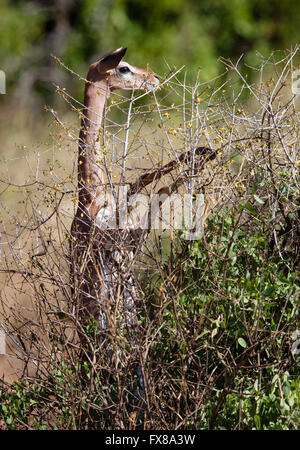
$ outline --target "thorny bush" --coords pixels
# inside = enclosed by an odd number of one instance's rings
[[[103,129],[103,148],[107,157],[105,164],[113,164],[112,177],[119,177],[118,156],[114,146],[126,140],[127,158],[133,157],[133,164],[125,168],[130,181],[141,171],[139,155],[143,154],[144,173],[183,152],[204,144],[216,151],[216,157],[200,167],[192,160],[178,165],[166,183],[192,193],[203,193],[205,201],[203,216],[204,225],[201,239],[190,241],[185,239],[185,230],[151,231],[135,264],[140,316],[135,338],[136,350],[131,351],[127,334],[112,326],[99,346],[98,327],[92,320],[85,326],[89,358],[81,358],[85,350],[80,347],[69,282],[68,235],[72,211],[71,204],[77,201],[71,177],[62,170],[72,170],[71,162],[46,168],[34,174],[34,179],[20,185],[2,176],[1,182],[18,190],[23,205],[22,218],[9,215],[9,220],[2,222],[2,261],[1,326],[6,335],[10,366],[14,366],[19,378],[12,383],[3,380],[1,387],[0,425],[4,429],[131,429],[137,426],[133,409],[129,407],[137,382],[133,368],[138,358],[147,382],[146,400],[141,427],[149,429],[297,429],[299,422],[299,355],[297,336],[299,325],[298,281],[299,259],[299,115],[296,97],[292,96],[289,81],[298,49],[279,59],[272,55],[257,66],[257,83],[249,85],[242,74],[241,62],[223,61],[227,69],[232,71],[232,85],[223,85],[222,76],[208,85],[198,81],[191,87],[180,81],[178,72],[172,74],[158,93],[142,106],[131,98],[129,111],[132,134],[124,133],[106,117]],[[241,91],[235,92],[234,76],[239,78],[250,95],[247,104],[239,103]],[[60,124],[74,143],[76,133],[53,112],[56,124]],[[118,96],[113,104],[127,114],[124,97]],[[112,348],[118,357],[109,362],[102,345]],[[168,91],[180,98],[177,105],[168,105]],[[58,89],[75,110],[74,99]],[[55,134],[57,145],[63,146]]]

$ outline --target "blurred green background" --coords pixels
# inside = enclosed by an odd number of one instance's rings
[[[128,47],[127,61],[143,67],[147,64],[161,76],[168,71],[165,61],[172,67],[185,65],[191,78],[196,76],[197,70],[201,68],[201,79],[208,80],[225,69],[218,60],[220,56],[236,60],[244,52],[244,62],[250,65],[255,64],[257,51],[267,57],[273,50],[282,50],[290,48],[299,42],[300,3],[293,0],[33,0],[0,0],[0,69],[6,71],[7,83],[7,95],[0,96],[0,103],[12,102],[16,105],[41,105],[55,102],[55,89],[52,83],[58,83],[78,98],[82,95],[83,83],[62,68],[50,57],[51,52],[59,57],[69,67],[85,77],[88,64],[110,50],[122,46]]]

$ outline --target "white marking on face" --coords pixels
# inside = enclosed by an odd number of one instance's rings
[[[116,69],[116,72],[119,77],[126,81],[132,81],[135,76],[138,72],[137,71],[134,67],[127,63],[122,61],[122,63],[121,61]]]
[[[155,89],[159,85],[159,81],[154,75],[154,80],[149,81],[148,76],[148,72],[137,68],[124,61],[121,61],[115,70],[115,74],[125,81],[130,83],[133,87],[133,82],[136,89],[147,89],[151,91]]]
[[[128,63],[124,61],[121,61],[118,66],[117,69],[123,68],[126,67],[133,73],[138,73],[136,69]]]

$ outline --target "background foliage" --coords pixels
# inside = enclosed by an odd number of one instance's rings
[[[53,100],[53,91],[52,82],[62,83],[75,93],[83,87],[69,74],[63,72],[50,57],[51,52],[59,57],[69,66],[80,74],[85,75],[87,64],[108,51],[121,46],[128,46],[128,56],[134,64],[144,66],[147,62],[158,74],[162,74],[167,70],[164,57],[170,65],[180,66],[185,65],[191,77],[195,77],[198,69],[202,68],[201,78],[207,81],[225,69],[218,60],[219,56],[236,59],[244,52],[246,64],[254,64],[257,51],[266,56],[273,50],[289,48],[297,43],[300,17],[300,4],[291,0],[230,0],[159,0],[36,0],[32,1],[22,0],[13,1],[2,0],[0,7],[0,67],[7,73],[8,91],[7,100],[15,96],[17,100],[28,101],[33,93],[44,101]]]

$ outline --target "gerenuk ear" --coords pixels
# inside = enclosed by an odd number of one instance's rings
[[[98,70],[100,73],[104,73],[117,67],[120,62],[124,56],[126,52],[127,48],[122,48],[122,47],[104,55],[99,61],[97,65]]]

